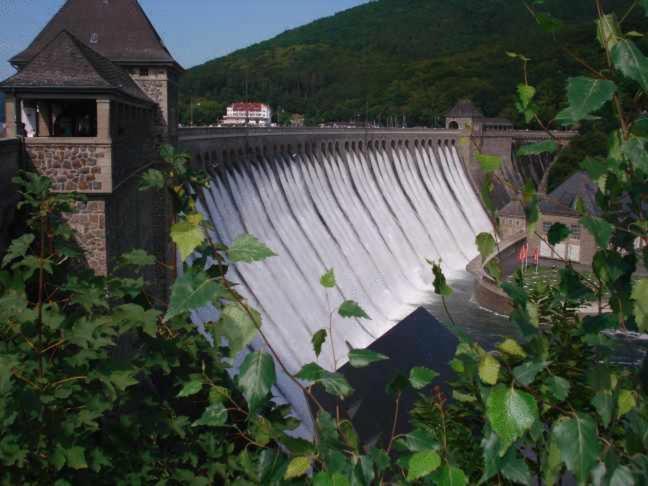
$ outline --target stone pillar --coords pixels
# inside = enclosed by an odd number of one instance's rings
[[[111,115],[110,116],[111,108],[111,101],[107,99],[97,99],[97,137],[103,141],[109,141],[111,138],[111,129],[110,125]]]
[[[37,137],[47,137],[51,136],[49,123],[50,121],[50,104],[45,101],[38,101],[38,126]]]
[[[7,95],[5,99],[5,108],[6,130],[6,134],[8,138],[16,138],[18,135],[17,114],[18,110],[17,107],[18,101],[15,96]]]

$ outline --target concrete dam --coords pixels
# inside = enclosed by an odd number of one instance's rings
[[[252,130],[243,137],[241,131],[189,129],[179,132],[179,146],[193,154],[194,163],[202,165],[212,176],[212,185],[205,193],[207,207],[200,208],[214,225],[216,239],[226,244],[248,232],[267,244],[278,256],[259,264],[240,264],[230,270],[232,280],[241,284],[239,290],[263,316],[263,330],[292,373],[317,359],[311,347],[311,336],[328,325],[331,313],[346,299],[355,300],[367,311],[372,320],[345,320],[334,314],[333,337],[337,360],[334,364],[329,339],[318,362],[330,371],[344,365],[349,347],[365,349],[420,305],[433,299],[432,272],[426,260],[441,261],[449,279],[477,255],[475,237],[479,232],[492,231],[492,225],[477,196],[461,157],[458,131],[424,130]],[[307,420],[306,402],[291,381],[280,377],[278,393],[292,403],[301,417]],[[328,292],[319,285],[320,276],[333,267],[338,287]],[[216,317],[207,309],[196,313],[196,320],[206,322]]]

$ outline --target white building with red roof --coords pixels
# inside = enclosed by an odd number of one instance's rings
[[[264,127],[271,126],[272,111],[269,105],[257,102],[236,102],[227,107],[227,113],[221,122],[225,126],[257,126]]]

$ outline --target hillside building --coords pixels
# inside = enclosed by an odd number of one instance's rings
[[[269,105],[257,102],[236,102],[227,107],[227,114],[222,118],[222,126],[246,126],[269,127],[272,123],[272,111]]]

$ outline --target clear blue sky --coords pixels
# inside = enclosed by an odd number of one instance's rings
[[[269,38],[284,31],[363,3],[368,0],[139,0],[170,50],[184,67],[190,67],[249,45]],[[0,0],[0,81],[12,74],[13,70],[5,61],[27,46],[62,4],[65,0]]]

